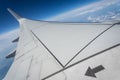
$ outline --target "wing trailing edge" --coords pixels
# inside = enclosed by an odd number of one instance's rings
[[[13,43],[18,42],[19,41],[19,37],[18,37],[11,42]]]
[[[16,51],[16,49],[14,50],[7,55],[6,58],[7,59],[14,57],[15,57]]]

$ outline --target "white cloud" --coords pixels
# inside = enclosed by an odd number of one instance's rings
[[[19,36],[18,35],[19,30],[18,29],[14,29],[16,30],[13,30],[4,34],[0,35],[0,52],[9,47],[13,44],[12,43],[11,41]]]
[[[70,11],[56,16],[46,20],[50,20],[53,21],[58,20],[56,21],[61,20],[59,21],[66,19],[66,18],[70,19],[68,18],[73,18],[81,15],[93,12],[100,10],[106,7],[117,3],[120,2],[120,0],[104,0],[90,4],[86,6],[81,7]]]
[[[14,30],[13,30],[4,34],[1,34],[0,36],[0,40],[11,38],[8,36],[14,36],[18,35],[18,31],[20,30],[16,29]]]

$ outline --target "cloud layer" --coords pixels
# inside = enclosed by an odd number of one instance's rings
[[[19,31],[20,30],[17,29],[13,30],[4,34],[0,35],[0,52],[1,52],[5,49],[13,45],[11,41],[14,39],[18,37],[18,33]]]
[[[67,12],[54,17],[47,20],[56,21],[65,21],[70,22],[68,21],[73,22],[78,22],[83,20],[81,19],[85,19],[89,21],[90,20],[95,22],[95,20],[97,20],[97,21],[104,18],[103,17],[104,17],[107,18],[105,17],[109,18],[107,17],[111,18],[115,18],[113,19],[117,18],[117,20],[119,15],[120,17],[120,13],[118,13],[120,12],[116,13],[112,10],[119,8],[120,6],[120,0],[101,0],[103,1],[96,2],[89,5],[78,8]],[[108,13],[112,13],[116,15],[114,16]],[[99,17],[99,18],[100,19],[96,18],[98,19],[95,19],[96,16]],[[104,14],[106,11],[106,15],[104,16]],[[103,16],[99,15],[102,14]],[[118,11],[120,11],[119,9]],[[100,17],[102,17],[101,19]]]

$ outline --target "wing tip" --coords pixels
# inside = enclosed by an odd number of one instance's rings
[[[7,9],[11,15],[12,15],[16,18],[14,19],[17,19],[18,22],[22,17],[13,11],[12,9],[8,8]]]

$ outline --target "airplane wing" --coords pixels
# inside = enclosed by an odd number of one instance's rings
[[[115,23],[69,23],[40,21],[32,20],[24,18],[21,17],[14,12],[12,10],[8,9],[11,14],[19,21],[20,25],[20,31],[19,40],[14,61],[10,69],[7,74],[3,80],[119,80],[120,78],[119,74],[120,72],[120,35],[119,37],[120,31],[120,24],[119,22]]]

